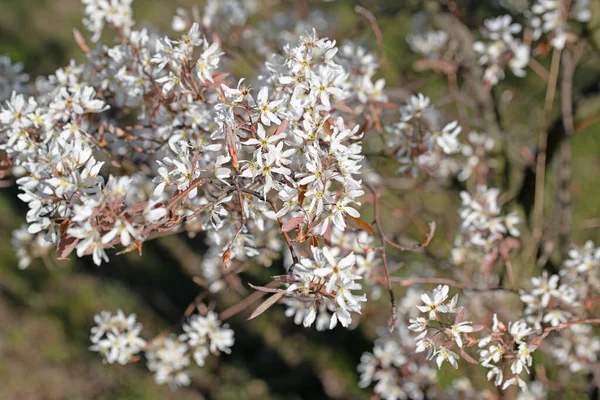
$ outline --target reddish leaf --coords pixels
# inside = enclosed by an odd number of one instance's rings
[[[347,112],[353,114],[355,113],[354,109],[345,104],[339,103],[337,104],[333,104],[332,107],[334,109],[341,111]]]
[[[303,217],[299,216],[298,217],[294,217],[282,224],[281,229],[280,227],[279,232],[289,232],[297,228],[303,221]]]
[[[306,183],[305,185],[301,185],[299,188],[298,201],[299,206],[300,204],[301,206],[304,200],[307,188],[307,187]]]
[[[319,247],[319,242],[317,237],[313,235],[311,235],[311,245],[314,247]]]
[[[231,265],[231,259],[232,253],[231,249],[227,249],[222,256],[222,260],[226,268],[229,268]]]
[[[462,347],[460,351],[462,357],[468,362],[472,364],[479,364],[476,360],[471,357]]]
[[[549,335],[550,331],[546,331],[540,336],[538,336],[530,340],[528,344],[531,345],[538,347],[545,338]]]
[[[231,162],[233,167],[237,170],[239,169],[239,164],[237,156],[237,153],[235,145],[235,135],[231,127],[227,124],[225,124],[225,138],[228,152],[231,158]]]
[[[73,35],[76,43],[82,51],[87,53],[90,50],[83,37],[81,33],[75,28],[73,28]]]
[[[274,135],[277,135],[283,132],[286,128],[288,124],[288,120],[283,120],[276,130],[275,129]]]
[[[75,248],[80,239],[78,239],[73,237],[65,233],[62,237],[58,245],[57,250],[57,259],[61,260],[65,260]]]
[[[463,307],[461,307],[458,312],[456,316],[455,321],[454,323],[457,324],[463,321],[464,314],[465,312],[465,308]]]
[[[435,221],[431,221],[429,225],[429,231],[427,236],[425,240],[422,244],[421,247],[425,247],[429,245],[435,234],[436,230],[436,226],[437,226]]]

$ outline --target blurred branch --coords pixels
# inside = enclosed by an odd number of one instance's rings
[[[380,28],[375,17],[372,12],[361,6],[357,5],[354,10],[358,13],[364,16],[368,21],[376,37],[377,43],[377,57],[380,65],[384,61],[383,42],[383,36]]]

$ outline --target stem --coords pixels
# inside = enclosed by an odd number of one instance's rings
[[[585,324],[600,325],[600,318],[589,318],[585,319],[582,319],[563,323],[559,325],[553,327],[537,329],[532,331],[523,336],[530,336],[536,334],[546,334],[550,332],[564,329],[574,325]]]

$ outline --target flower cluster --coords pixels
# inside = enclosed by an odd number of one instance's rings
[[[99,40],[105,24],[109,25],[123,35],[128,35],[129,31],[134,24],[133,17],[133,12],[131,6],[133,0],[81,0],[85,7],[85,17],[83,21],[87,29],[93,33],[92,40],[95,42]]]
[[[437,376],[435,368],[421,356],[422,344],[414,342],[410,326],[405,323],[409,318],[417,318],[420,312],[414,305],[422,301],[418,291],[410,288],[399,306],[399,318],[396,324],[394,332],[390,333],[387,328],[379,328],[373,351],[363,353],[358,369],[360,376],[359,386],[364,387],[374,384],[373,391],[382,398],[388,400],[394,400],[410,398],[456,398],[475,399],[483,397],[483,393],[479,393],[473,386],[468,378],[459,378],[453,381],[451,386],[443,388],[437,386]]]
[[[374,383],[374,392],[386,400],[393,400],[411,398],[423,398],[435,395],[433,387],[437,380],[435,369],[412,356],[414,352],[414,345],[410,340],[410,336],[406,326],[399,324],[393,334],[382,331],[374,344],[373,353],[367,352],[363,353],[358,369],[360,376],[359,386],[367,387]]]
[[[191,356],[199,367],[204,367],[207,355],[212,354],[218,356],[221,352],[229,354],[234,343],[234,334],[227,324],[222,325],[216,313],[211,311],[204,315],[192,315],[182,327],[184,334],[178,335],[160,336],[148,342],[141,338],[142,325],[136,322],[136,318],[134,314],[126,316],[120,309],[115,316],[105,310],[93,318],[96,324],[91,330],[90,340],[93,344],[90,350],[100,353],[106,363],[118,363],[124,365],[131,362],[136,362],[139,358],[137,354],[143,352],[147,361],[147,367],[154,375],[157,384],[169,384],[172,388],[189,385],[191,381],[187,369]]]
[[[521,301],[526,305],[524,312],[525,320],[537,328],[548,326],[556,327],[569,321],[585,319],[593,315],[593,299],[597,297],[600,290],[600,248],[595,248],[593,242],[589,241],[582,248],[574,247],[569,253],[570,258],[564,261],[560,274],[548,275],[546,271],[541,276],[531,278],[531,287],[529,291],[522,290],[520,294]],[[590,325],[574,325],[565,330],[563,334],[555,339],[551,353],[560,365],[569,365],[571,372],[588,371],[591,364],[596,362],[600,353],[600,339],[593,335]]]
[[[360,314],[361,308],[361,303],[366,302],[366,294],[359,295],[355,293],[363,288],[357,281],[363,278],[356,274],[356,256],[352,253],[340,259],[335,249],[312,247],[312,258],[303,257],[298,265],[294,266],[292,276],[289,280],[290,285],[286,288],[286,294],[293,296],[292,300],[287,302],[288,308],[285,315],[294,317],[296,323],[301,323],[306,327],[310,326],[316,321],[317,330],[332,329],[339,323],[346,328],[351,325],[353,312]]]
[[[462,206],[459,211],[460,221],[460,231],[456,238],[452,252],[452,259],[455,264],[462,264],[468,261],[480,262],[485,260],[485,264],[491,266],[500,256],[506,261],[510,249],[518,245],[514,238],[520,236],[520,232],[517,226],[522,220],[513,212],[506,215],[502,215],[498,202],[499,189],[488,188],[483,185],[478,185],[474,194],[472,195],[465,191],[461,192]]]
[[[493,380],[495,386],[501,386],[503,390],[512,385],[517,384],[523,391],[527,391],[527,385],[526,381],[522,379],[521,375],[524,370],[529,375],[531,365],[533,360],[531,354],[537,349],[537,345],[532,343],[533,340],[528,341],[528,336],[532,330],[525,321],[520,320],[506,326],[498,320],[496,314],[494,314],[493,325],[490,334],[480,339],[478,345],[480,349],[479,354],[479,358],[481,365],[489,369],[487,376],[488,380]],[[508,379],[506,379],[506,365],[510,365],[510,371],[513,375]]]
[[[540,38],[542,34],[546,34],[549,38],[552,46],[558,49],[564,49],[565,43],[569,40],[568,21],[572,19],[579,22],[586,22],[591,21],[590,0],[575,0],[568,2],[548,0],[536,0],[531,9],[529,24],[534,30],[533,36],[536,40]]]
[[[114,316],[110,312],[104,311],[94,317],[96,325],[91,330],[90,340],[93,344],[90,348],[90,350],[97,352],[103,357],[103,361],[111,364],[117,362],[124,365],[133,360],[134,356],[144,349],[146,343],[140,336],[143,326],[139,323],[137,323],[135,313],[127,316],[119,309]]]
[[[450,172],[447,156],[459,152],[461,148],[458,136],[462,130],[457,121],[453,121],[444,125],[440,124],[441,116],[437,110],[432,106],[430,99],[422,94],[412,96],[407,104],[400,108],[400,122],[386,127],[387,135],[387,144],[401,165],[398,172],[409,174],[416,177],[421,170],[432,176],[447,176]]]
[[[503,79],[505,75],[504,70],[508,67],[516,76],[521,77],[526,75],[525,69],[528,65],[531,50],[529,46],[514,36],[522,31],[522,26],[517,23],[513,23],[511,15],[506,15],[495,18],[485,20],[485,29],[483,33],[488,42],[477,41],[474,45],[474,50],[480,55],[479,63],[486,67],[484,74],[484,80],[487,86],[493,86]]]
[[[191,382],[187,368],[190,364],[190,358],[193,358],[197,365],[202,368],[205,364],[205,359],[209,354],[218,355],[222,352],[229,354],[234,343],[234,332],[226,324],[222,325],[216,313],[211,311],[204,315],[193,315],[182,327],[184,333],[178,336],[172,335],[165,337],[158,338],[149,343],[148,348],[145,353],[148,369],[154,373],[156,384],[162,384],[166,383],[173,388],[180,386],[188,386]]]
[[[473,132],[467,134],[467,140],[461,145],[461,152],[466,160],[462,165],[459,173],[456,177],[461,181],[465,181],[474,176],[476,183],[485,182],[489,171],[496,166],[493,159],[490,156],[490,152],[495,148],[495,140],[490,136],[484,133]]]
[[[421,298],[424,304],[417,306],[418,310],[425,314],[425,317],[419,317],[410,320],[409,330],[419,333],[417,337],[416,352],[427,351],[427,359],[435,358],[439,369],[444,361],[448,361],[454,368],[458,368],[457,361],[460,357],[452,350],[453,346],[463,347],[463,340],[469,341],[468,333],[474,332],[475,329],[470,321],[462,321],[464,311],[458,308],[458,294],[448,301],[449,286],[441,285],[434,289],[432,294],[423,294]],[[450,318],[451,314],[455,317]]]
[[[0,55],[0,102],[3,102],[10,98],[12,92],[21,93],[25,92],[29,78],[27,74],[23,72],[25,66],[21,63],[17,63],[13,64],[8,56],[4,55]]]
[[[439,59],[448,45],[449,38],[447,33],[443,31],[425,31],[420,33],[414,33],[408,36],[407,37],[407,42],[413,51],[431,59]]]

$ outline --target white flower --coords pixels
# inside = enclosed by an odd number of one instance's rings
[[[441,134],[436,137],[436,142],[443,150],[447,154],[452,154],[458,152],[460,149],[460,144],[457,139],[458,133],[459,135],[462,129],[459,125],[457,121],[453,121],[445,126],[442,130]]]
[[[444,361],[448,361],[454,368],[458,368],[457,360],[459,359],[459,356],[455,353],[443,346],[439,346],[438,350],[433,354],[433,357],[436,357],[436,363],[439,369]]]
[[[471,322],[465,321],[455,324],[450,327],[450,331],[455,341],[460,348],[462,348],[462,342],[461,333],[468,333],[473,332],[473,329],[471,325],[470,327]]]
[[[449,287],[446,285],[443,286],[441,285],[434,289],[432,297],[425,293],[421,295],[421,299],[425,304],[425,306],[416,306],[421,312],[428,313],[430,320],[437,320],[437,313],[444,313],[448,312],[448,307],[443,304],[447,299],[449,290]]]
[[[257,107],[259,112],[259,116],[261,121],[263,125],[270,126],[272,121],[277,125],[281,124],[281,121],[277,115],[277,107],[283,103],[283,99],[278,100],[268,101],[268,87],[262,87],[257,96]]]

